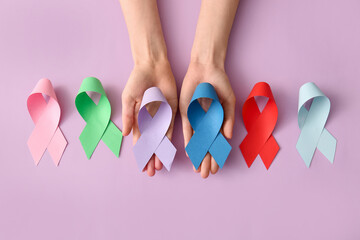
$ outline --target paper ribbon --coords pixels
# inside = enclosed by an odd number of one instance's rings
[[[300,88],[299,93],[298,118],[298,124],[301,131],[296,147],[307,167],[309,167],[316,149],[317,148],[332,164],[334,159],[336,147],[336,140],[328,131],[325,126],[330,110],[330,101],[318,87],[314,83],[310,82],[305,84]],[[308,111],[305,105],[309,100],[313,100]]]
[[[29,148],[36,165],[38,164],[47,148],[56,166],[58,166],[63,153],[66,147],[67,142],[63,134],[58,126],[60,120],[61,110],[54,90],[50,80],[45,78],[38,81],[34,89],[27,99],[27,104],[28,110],[32,119],[35,124],[35,127],[27,142]],[[44,95],[49,98],[44,98]]]
[[[220,132],[224,117],[224,112],[214,88],[210,83],[200,83],[195,90],[187,111],[187,115],[191,125],[195,132],[191,138],[185,149],[195,168],[198,169],[208,151],[213,157],[221,169],[222,168],[231,150],[231,146]],[[208,98],[213,100],[207,112],[205,112],[198,101],[199,98]]]
[[[258,82],[253,88],[250,94],[243,105],[242,114],[245,127],[248,133],[240,145],[240,149],[249,168],[257,156],[260,155],[261,159],[268,170],[279,149],[279,147],[275,139],[272,134],[277,121],[278,111],[270,86],[265,82]],[[268,97],[268,100],[262,112],[261,113],[255,100],[256,96]]]
[[[122,140],[122,133],[110,119],[111,115],[111,106],[101,82],[97,78],[89,77],[84,79],[75,100],[76,107],[79,113],[86,122],[86,125],[79,138],[88,159],[89,159],[97,146],[100,140],[104,142],[114,154],[118,157]],[[87,91],[101,94],[98,104],[95,104],[93,100],[88,96]]]
[[[154,153],[158,157],[169,172],[177,150],[166,135],[172,119],[172,110],[170,106],[167,102],[160,89],[156,87],[153,87],[146,90],[144,93],[138,117],[138,123],[141,136],[133,147],[133,151],[140,171],[142,171]],[[156,114],[152,117],[146,108],[146,105],[152,102],[161,102]]]

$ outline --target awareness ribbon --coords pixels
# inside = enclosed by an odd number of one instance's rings
[[[278,109],[270,87],[266,82],[257,82],[243,105],[242,114],[245,127],[248,133],[240,145],[240,149],[249,168],[257,156],[259,154],[266,168],[268,169],[279,150],[279,146],[272,134],[277,121]],[[261,113],[255,100],[256,96],[268,97],[268,100],[262,112]]]
[[[166,135],[172,119],[172,110],[159,88],[155,87],[151,87],[144,92],[138,117],[138,123],[141,135],[133,148],[133,151],[140,171],[142,171],[154,153],[158,157],[169,172],[177,150]],[[156,114],[152,117],[146,108],[146,105],[152,102],[161,102]]]
[[[84,79],[75,100],[76,107],[79,113],[85,121],[86,125],[79,137],[81,143],[88,159],[89,159],[97,146],[101,139],[118,158],[119,155],[122,139],[122,133],[110,119],[111,115],[111,106],[101,82],[97,78],[89,77]],[[98,104],[95,104],[93,100],[88,96],[87,91],[101,94]]]
[[[195,132],[191,138],[185,149],[195,168],[198,169],[203,159],[208,151],[213,157],[221,169],[222,168],[232,148],[225,138],[220,132],[224,117],[224,112],[214,88],[210,83],[200,83],[196,88],[187,111],[187,115],[191,125]],[[198,101],[199,98],[208,98],[213,100],[207,112],[205,112]]]
[[[316,149],[317,148],[332,164],[334,159],[336,147],[336,140],[328,131],[325,126],[330,110],[330,101],[318,87],[313,82],[309,82],[300,87],[299,94],[298,117],[298,124],[301,131],[296,147],[307,167],[309,167]],[[309,100],[313,100],[308,111],[305,105]]]
[[[28,146],[36,165],[37,165],[47,148],[55,164],[58,166],[63,153],[67,145],[67,142],[62,132],[58,126],[60,120],[61,110],[54,90],[50,80],[43,78],[37,84],[27,100],[27,104],[28,110],[35,125],[35,127],[27,142]],[[45,94],[49,98],[47,99],[43,98]]]

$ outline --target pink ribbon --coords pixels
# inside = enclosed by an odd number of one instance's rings
[[[58,165],[67,144],[67,142],[59,127],[58,128],[61,112],[60,107],[58,103],[56,95],[50,80],[44,78],[39,81],[30,95],[27,100],[27,104],[28,110],[32,119],[35,124],[35,127],[27,142],[28,146],[36,165],[37,165],[47,148],[55,164]],[[48,100],[44,96],[48,96]]]

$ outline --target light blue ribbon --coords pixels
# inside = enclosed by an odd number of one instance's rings
[[[210,83],[200,83],[195,90],[188,108],[187,114],[191,125],[195,132],[185,149],[195,168],[198,169],[203,159],[208,151],[213,157],[221,169],[222,168],[231,150],[231,146],[220,132],[224,117],[224,112],[214,88]],[[205,112],[197,100],[200,98],[208,98],[213,100],[207,112]]]
[[[309,167],[316,149],[316,148],[333,164],[336,147],[336,140],[328,131],[325,126],[330,110],[330,101],[314,83],[310,82],[305,84],[300,89],[299,93],[298,122],[301,131],[296,147],[307,167]],[[309,110],[306,109],[305,104],[310,100],[312,100]]]

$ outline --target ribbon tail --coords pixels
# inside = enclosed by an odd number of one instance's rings
[[[109,121],[109,123],[102,137],[103,142],[107,145],[110,150],[115,154],[115,156],[119,157],[119,154],[123,136],[122,133],[118,127],[111,121]]]
[[[318,150],[332,163],[333,163],[335,155],[337,141],[333,135],[325,128],[324,129],[320,137],[319,142],[317,146]]]
[[[209,149],[209,153],[213,156],[215,160],[221,169],[225,163],[226,160],[232,148],[225,138],[221,133],[219,133]]]
[[[33,159],[35,163],[35,165],[38,165],[46,149],[46,148],[44,149],[40,147],[39,146],[39,142],[34,139],[30,137],[27,143],[29,149]]]
[[[28,146],[35,163],[37,165],[39,164],[40,160],[45,152],[52,137],[52,133],[49,132],[52,130],[48,130],[43,127],[43,124],[37,124],[31,135],[28,140],[27,144]],[[41,121],[43,121],[42,118]]]
[[[252,144],[248,144],[247,145],[248,141],[246,141],[247,137],[247,135],[244,140],[241,143],[239,147],[241,151],[246,163],[248,167],[249,168],[250,168],[252,164],[255,160],[257,155],[258,155]]]
[[[195,168],[196,169],[198,169],[201,163],[207,152],[207,150],[203,144],[201,143],[202,139],[199,138],[198,135],[194,134],[185,148],[185,150],[187,153]]]
[[[136,143],[133,147],[133,151],[139,170],[142,171],[153,155],[154,153],[161,143],[161,142],[164,137],[160,138],[159,141],[156,138],[155,141],[152,137],[153,131],[144,131]]]
[[[177,149],[175,147],[167,137],[165,136],[157,149],[156,148],[155,154],[160,160],[168,171],[170,171]]]
[[[64,136],[60,128],[57,128],[53,137],[48,147],[48,150],[56,166],[58,166],[60,162],[60,160],[64,152],[67,145],[67,141]]]
[[[271,135],[267,142],[266,142],[264,146],[260,152],[260,154],[259,154],[264,164],[267,169],[268,170],[278,152],[280,148],[274,137]]]
[[[81,133],[79,137],[79,139],[85,152],[88,159],[90,159],[90,158],[95,150],[103,134],[103,130],[91,122],[88,122],[87,124]]]
[[[308,138],[302,137],[302,135],[301,134],[296,145],[296,148],[300,155],[303,160],[308,168],[309,168],[314,154],[316,149],[316,145],[318,145],[312,140],[314,140],[312,137]]]

